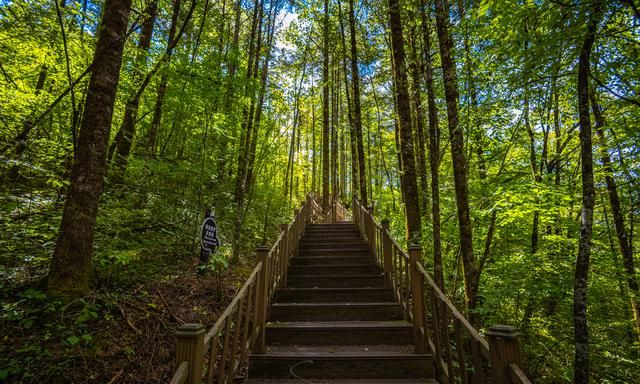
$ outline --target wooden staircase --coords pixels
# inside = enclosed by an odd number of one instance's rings
[[[395,300],[392,289],[385,286],[384,277],[367,244],[361,237],[356,225],[352,223],[308,224],[295,255],[289,263],[286,287],[280,287],[270,308],[266,330],[266,354],[252,354],[249,358],[248,384],[271,383],[399,383],[435,383],[432,356],[428,354],[416,354],[413,326],[405,320],[402,308]]]

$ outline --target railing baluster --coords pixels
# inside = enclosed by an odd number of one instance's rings
[[[232,320],[231,315],[227,317],[225,324],[224,338],[224,342],[221,356],[220,369],[218,384],[225,384],[227,379],[226,372],[228,351],[230,338],[230,331]]]
[[[214,376],[216,369],[217,358],[218,344],[218,335],[214,334],[211,339],[210,343],[209,360],[207,376],[207,383],[212,384]]]
[[[257,322],[256,326],[258,330],[256,344],[253,351],[257,354],[265,354],[265,334],[266,314],[268,302],[269,290],[269,278],[270,274],[269,270],[268,249],[266,246],[259,246],[256,250],[257,261],[262,264],[263,268],[258,277],[257,309],[257,314],[256,318]]]
[[[480,347],[478,342],[472,339],[471,346],[472,357],[473,367],[474,365],[473,382],[476,383],[481,383],[481,384],[486,382],[484,372],[484,368],[483,359],[480,351]]]
[[[288,224],[281,224],[280,228],[282,233],[281,248],[280,256],[281,260],[281,274],[280,287],[287,287],[287,274],[289,255],[290,251],[289,247],[288,232]]]
[[[403,271],[404,269],[404,292],[405,312],[406,319],[410,319],[411,314],[410,305],[410,281],[409,277],[410,273],[409,267],[409,260],[407,256],[403,253],[401,253],[401,258],[404,266]]]
[[[247,293],[247,301],[244,314],[243,328],[243,332],[241,340],[241,352],[240,359],[241,365],[246,360],[248,351],[247,342],[249,338],[249,328],[254,300],[253,299],[253,290]]]
[[[436,359],[436,374],[439,378],[446,374],[442,369],[442,364],[443,360],[442,355],[442,342],[441,338],[442,334],[441,329],[440,314],[438,302],[435,292],[435,287],[431,286],[431,296],[432,320],[432,324],[434,340],[435,351]]]
[[[391,241],[389,233],[389,223],[390,223],[388,219],[383,219],[381,223],[382,227],[382,240],[383,252],[382,250],[383,258],[383,268],[385,276],[385,287],[389,288],[392,287],[392,266]]]
[[[416,245],[409,245],[410,264],[409,269],[410,269],[411,287],[412,306],[414,334],[415,353],[420,354],[426,353],[425,346],[421,332],[424,326],[424,294],[423,287],[424,279],[422,275],[418,270],[416,264],[422,263],[422,259],[421,254],[422,250],[420,246]]]
[[[468,382],[464,349],[462,334],[460,323],[458,319],[454,317],[454,331],[458,363],[461,380],[461,384],[467,384]]]
[[[238,304],[238,310],[236,315],[236,319],[234,325],[234,332],[232,344],[231,348],[230,373],[233,376],[235,376],[235,363],[239,352],[238,348],[242,348],[242,346],[239,346],[239,341],[242,328],[241,325],[243,312],[243,308],[245,304],[245,297],[241,298]]]

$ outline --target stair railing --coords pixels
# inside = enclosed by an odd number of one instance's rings
[[[390,235],[388,219],[377,224],[371,212],[354,199],[353,204],[353,217],[362,237],[367,241],[379,265],[384,272],[385,286],[393,290],[396,300],[401,306],[406,320],[412,323],[414,330],[415,353],[429,353],[433,355],[437,380],[443,383],[462,383],[531,384],[522,368],[522,361],[517,331],[515,327],[500,325],[491,326],[487,334],[488,340],[483,337],[451,302],[436,284],[423,266],[421,246],[411,245],[407,254]]]
[[[303,234],[306,224],[312,222],[318,213],[317,204],[310,193],[302,204],[301,208],[294,211],[294,219],[291,224],[282,224],[280,234],[271,248],[260,246],[256,248],[257,264],[246,281],[214,325],[206,332],[202,324],[185,324],[179,327],[176,333],[177,340],[176,347],[175,370],[170,384],[201,384],[205,374],[208,384],[212,384],[215,380],[219,384],[233,383],[251,351],[255,354],[265,353],[265,330],[268,308],[278,286],[286,286],[288,263],[298,246],[299,240]]]
[[[349,212],[340,202],[337,198],[332,195],[329,196],[330,205],[328,211],[324,213],[320,213],[322,218],[319,222],[327,224],[332,223],[336,223],[348,221],[352,218]],[[317,209],[321,212],[323,211],[320,206],[316,204]]]

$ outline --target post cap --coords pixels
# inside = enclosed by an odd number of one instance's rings
[[[409,251],[422,251],[422,247],[420,245],[414,244],[412,244],[408,246]]]
[[[187,323],[182,325],[177,329],[176,333],[177,337],[182,338],[194,337],[204,333],[204,326],[200,323]]]
[[[256,252],[268,252],[269,250],[269,248],[265,245],[264,244],[256,247]]]
[[[497,338],[512,339],[518,337],[520,333],[519,333],[517,328],[513,326],[507,325],[492,325],[487,332],[487,336],[491,338]]]

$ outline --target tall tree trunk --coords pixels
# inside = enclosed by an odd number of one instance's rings
[[[235,220],[235,225],[233,237],[232,263],[238,263],[240,252],[240,245],[242,224],[244,216],[245,197],[248,183],[247,178],[249,159],[249,150],[251,146],[251,141],[253,128],[255,101],[255,92],[251,84],[251,79],[257,78],[259,71],[259,61],[261,53],[264,4],[264,0],[256,0],[255,5],[251,33],[249,43],[249,53],[247,67],[246,77],[248,81],[244,91],[245,95],[251,98],[250,105],[243,112],[243,117],[242,130],[239,142],[237,172],[235,186],[234,201],[236,205]]]
[[[323,75],[322,79],[323,95],[323,124],[322,147],[322,208],[325,213],[329,211],[329,188],[330,180],[329,176],[330,160],[329,136],[330,132],[329,121],[329,37],[329,5],[328,0],[324,0],[324,6],[323,29]]]
[[[264,58],[260,80],[260,87],[253,126],[253,132],[251,142],[248,154],[247,165],[247,188],[251,189],[253,185],[255,160],[257,142],[264,104],[268,81],[269,67],[276,25],[276,19],[280,6],[279,0],[272,4],[271,16],[268,22],[267,29],[267,33],[266,50]]]
[[[78,297],[87,292],[91,273],[95,224],[98,211],[98,203],[103,187],[106,168],[106,159],[109,136],[127,26],[132,0],[106,0],[104,7],[93,63],[93,69],[89,84],[78,143],[78,150],[72,171],[68,195],[65,204],[57,242],[48,278],[48,291],[56,296]]]
[[[357,147],[358,163],[358,169],[360,198],[364,206],[368,206],[367,191],[367,185],[365,163],[365,157],[363,141],[363,134],[361,113],[360,90],[360,83],[357,50],[357,32],[355,19],[354,0],[349,0],[349,18],[350,32],[351,54],[351,68],[353,95],[353,121],[355,129]]]
[[[163,104],[168,84],[168,76],[166,72],[170,64],[174,45],[175,34],[180,13],[181,0],[174,0],[173,4],[172,17],[171,23],[168,36],[166,53],[164,57],[165,72],[163,72],[160,82],[158,86],[153,118],[148,135],[147,150],[151,156],[155,156],[157,145],[157,137],[161,122]]]
[[[478,288],[478,270],[473,252],[472,227],[470,216],[466,159],[464,151],[464,140],[462,130],[458,123],[458,111],[457,107],[458,97],[457,82],[452,39],[449,29],[449,6],[447,0],[436,0],[436,17],[441,59],[443,68],[443,74],[452,155],[460,240],[460,249],[463,263],[465,284],[466,304],[468,310],[475,308]],[[478,323],[476,318],[474,322]]]
[[[596,36],[597,25],[601,16],[601,0],[596,0],[591,3],[591,12],[588,24],[588,31],[584,39],[579,58],[577,86],[580,133],[582,188],[582,201],[580,235],[575,269],[574,290],[574,327],[575,345],[574,384],[589,384],[589,340],[587,316],[587,287],[592,239],[592,230],[595,193],[593,173],[593,160],[592,135],[589,108],[589,81],[591,52]]]
[[[393,71],[395,83],[395,94],[400,146],[400,154],[402,162],[402,179],[405,208],[406,228],[406,236],[409,243],[420,244],[421,232],[421,219],[418,198],[418,189],[416,175],[414,148],[411,121],[411,114],[405,58],[403,29],[402,25],[400,4],[398,0],[389,0],[389,23],[391,34],[391,42],[393,62]]]
[[[431,199],[432,207],[431,212],[433,232],[433,252],[434,274],[435,281],[441,289],[444,288],[444,282],[442,260],[441,229],[439,182],[440,148],[440,129],[438,123],[438,114],[433,86],[433,68],[431,54],[431,21],[426,14],[424,0],[421,0],[421,14],[423,30],[424,50],[425,78],[425,82],[427,93],[428,117],[429,155],[430,170],[431,176]]]
[[[343,68],[345,91],[347,102],[347,114],[349,126],[350,148],[351,159],[350,163],[351,167],[351,183],[352,197],[358,198],[359,194],[358,192],[359,188],[358,165],[357,160],[358,156],[357,147],[356,130],[353,116],[354,116],[352,104],[351,95],[348,79],[347,52],[345,33],[340,0],[337,1],[339,16],[342,45]]]
[[[116,174],[116,180],[120,177],[126,168],[133,141],[135,134],[135,125],[142,92],[135,91],[126,102],[124,117],[116,138],[109,151],[109,160],[115,151],[116,156],[115,160]],[[143,75],[151,42],[157,11],[157,7],[158,1],[152,1],[147,10],[148,16],[142,25],[138,46],[139,51],[136,60],[136,66],[134,74],[135,82],[138,85],[143,79]]]
[[[412,99],[415,113],[416,129],[416,134],[418,145],[417,159],[418,161],[418,171],[420,182],[420,202],[423,216],[428,219],[430,206],[429,197],[429,192],[425,148],[424,120],[421,93],[420,68],[418,57],[415,32],[415,26],[412,24],[410,34],[410,67],[412,79]]]
[[[596,104],[595,94],[592,90],[590,97],[591,105],[595,119],[595,129],[600,141],[600,153],[605,175],[605,179],[614,223],[619,246],[623,261],[623,265],[630,294],[630,301],[636,333],[636,337],[640,338],[640,291],[634,265],[633,250],[629,241],[624,220],[624,215],[619,196],[616,182],[613,176],[612,162],[608,150],[607,140],[604,132],[605,120],[600,105]]]
[[[332,56],[333,77],[332,84],[332,96],[331,100],[332,106],[331,131],[331,178],[332,201],[338,200],[339,192],[338,169],[338,131],[340,115],[339,117],[340,95],[340,69],[337,63],[337,55],[335,52]]]
[[[291,203],[292,196],[289,192],[289,185],[293,185],[293,179],[295,159],[295,142],[296,134],[300,136],[299,130],[300,122],[300,99],[303,85],[306,73],[307,65],[306,59],[308,46],[307,44],[304,53],[302,73],[300,79],[295,95],[294,109],[293,128],[292,136],[290,145],[289,156],[287,163],[287,167],[285,175],[284,190],[284,196],[289,198],[289,203]],[[290,179],[292,183],[288,183]]]

